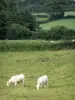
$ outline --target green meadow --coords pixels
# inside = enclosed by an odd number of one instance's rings
[[[49,15],[46,13],[32,13],[32,15]]]
[[[65,12],[64,16],[70,15],[75,16],[75,11],[68,11],[70,12]]]
[[[0,52],[0,100],[75,100],[75,50],[60,50],[58,51],[46,51],[26,52]],[[22,83],[17,84],[17,86],[16,87],[12,85],[11,84],[8,88],[6,85],[7,80],[9,80],[12,75],[21,74],[19,73],[23,73],[26,76],[25,81],[25,87],[23,87]],[[48,75],[49,80],[48,85],[48,87],[42,88],[38,91],[36,89],[36,84],[37,78],[41,76],[42,75],[46,75],[44,74]]]
[[[38,22],[43,21],[47,21],[49,19],[47,18],[36,18],[36,19]]]
[[[40,24],[40,27],[45,30],[47,30],[51,28],[52,27],[54,27],[58,25],[67,27],[71,29],[74,29],[75,31],[75,19],[60,19],[62,20],[58,20],[50,22],[44,24]]]

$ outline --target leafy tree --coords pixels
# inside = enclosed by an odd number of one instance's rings
[[[6,5],[4,0],[0,0],[0,39],[5,39],[5,38],[7,31],[6,27],[7,25],[7,19],[5,11]]]
[[[37,26],[36,20],[34,16],[32,14],[31,16],[31,12],[30,14],[27,10],[23,11],[22,11],[13,15],[12,18],[13,22],[16,23],[20,24],[24,26],[25,26],[31,30],[29,31],[35,31]]]
[[[50,19],[54,19],[61,18],[64,16],[64,10],[63,6],[69,4],[69,1],[67,0],[47,0],[45,4],[47,7],[49,11],[50,15]]]
[[[57,40],[66,39],[68,40],[73,38],[75,35],[75,31],[72,29],[68,29],[67,27],[61,26],[54,26],[56,27],[52,27],[49,31],[50,32],[46,32],[48,33],[48,38],[47,39]]]
[[[13,0],[6,0],[6,1],[8,5],[8,9],[7,14],[8,18],[8,27],[9,25],[11,24],[11,26],[15,26],[13,28],[15,27],[15,29],[17,33],[18,34],[19,31],[17,31],[20,26],[22,26],[20,34],[22,33],[22,35],[23,35],[22,31],[23,32],[22,30],[24,29],[24,31],[26,34],[25,29],[25,28],[29,29],[31,31],[35,31],[37,26],[35,17],[30,14],[32,13],[27,12],[29,11],[25,9],[24,11],[24,8],[22,12],[19,8],[19,5],[21,8],[20,3],[23,1],[18,0],[14,1],[16,0],[11,1]],[[10,30],[9,27],[8,28],[7,38],[8,37],[12,39],[13,38],[14,40],[16,38],[17,40],[16,35],[13,35],[14,33],[13,34],[13,29],[10,27]],[[17,36],[21,36],[23,38],[21,35],[19,35]],[[14,36],[14,38],[12,37]],[[19,38],[21,37],[17,37]],[[28,35],[28,32],[27,33]]]
[[[6,37],[6,38],[10,40],[23,39],[29,39],[31,35],[29,29],[24,26],[23,26],[19,24],[17,24],[13,23],[8,26],[8,31]]]

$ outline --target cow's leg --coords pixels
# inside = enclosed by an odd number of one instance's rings
[[[23,84],[25,87],[25,83],[23,78]]]
[[[17,84],[17,82],[15,82],[15,87]]]

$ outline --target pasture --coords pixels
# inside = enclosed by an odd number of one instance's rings
[[[75,55],[75,50],[62,50],[58,51],[46,51],[26,52],[0,52],[0,100],[75,100]],[[21,73],[25,74],[26,78],[25,83],[25,87],[23,87],[22,83],[19,83],[16,87],[11,85],[12,86],[7,87],[6,84],[6,82],[12,75],[19,74]],[[48,87],[40,89],[38,92],[36,89],[36,81],[38,77],[45,74],[48,75],[49,79]]]
[[[43,21],[44,22],[48,20],[48,18],[37,18],[35,19],[39,22]]]
[[[44,24],[40,24],[40,27],[45,30],[47,30],[51,28],[52,27],[54,27],[58,25],[67,27],[71,29],[74,29],[75,31],[75,19],[60,19],[62,20],[58,20],[50,22]]]
[[[32,15],[34,15],[36,19],[37,22],[40,23],[44,23],[48,22],[48,14],[46,13],[32,13]]]
[[[65,12],[64,16],[70,15],[75,16],[75,11],[68,11],[70,12]]]
[[[44,15],[48,16],[48,14],[46,13],[32,13],[32,15],[37,15],[35,16],[40,15]]]

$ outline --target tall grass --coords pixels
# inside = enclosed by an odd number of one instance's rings
[[[73,48],[74,50],[75,46],[75,42],[69,41],[62,41],[58,42],[56,41],[53,43],[49,42],[51,41],[37,40],[27,40],[23,41],[17,40],[13,41],[9,40],[4,40],[6,41],[0,41],[0,52],[7,51],[39,51],[50,50],[54,50],[67,49],[72,49]]]

